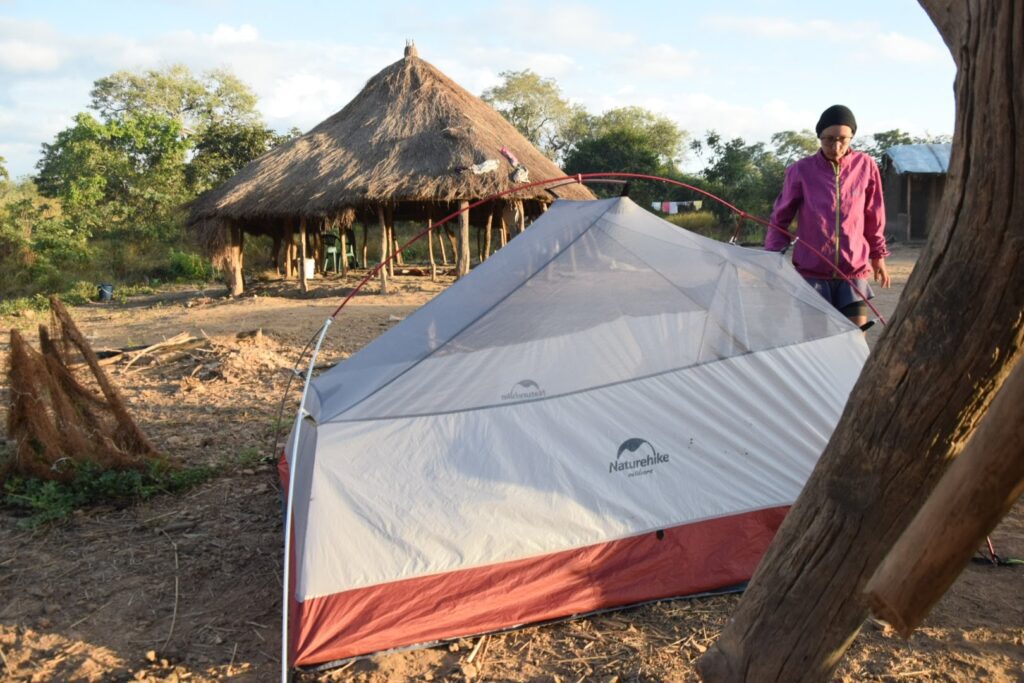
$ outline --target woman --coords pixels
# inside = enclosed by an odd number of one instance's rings
[[[794,267],[827,300],[854,323],[862,327],[867,324],[869,310],[864,298],[874,297],[867,279],[869,274],[886,289],[892,284],[884,260],[889,255],[884,234],[885,218],[881,179],[877,165],[869,155],[850,148],[857,126],[853,113],[846,106],[834,105],[823,111],[815,129],[820,141],[820,151],[787,167],[782,191],[775,203],[771,219],[772,225],[783,229],[770,228],[765,239],[765,250],[781,251],[790,245],[791,239],[786,230],[795,216],[798,224],[793,259]]]

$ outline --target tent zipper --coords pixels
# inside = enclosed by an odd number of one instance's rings
[[[841,244],[840,240],[841,224],[841,192],[840,175],[841,171],[839,162],[834,162],[833,166],[835,177],[836,209],[834,235],[835,245],[835,265],[838,272],[840,266],[840,248]],[[832,278],[835,278],[835,274],[833,274]]]

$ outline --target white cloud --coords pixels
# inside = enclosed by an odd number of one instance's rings
[[[259,33],[256,28],[248,24],[243,24],[237,28],[221,24],[216,27],[212,34],[204,37],[207,42],[212,45],[218,46],[242,43],[249,43],[256,42],[259,38]]]
[[[293,122],[304,130],[317,123],[331,113],[341,108],[356,93],[347,93],[348,87],[337,81],[318,74],[306,72],[286,75],[278,79],[272,88],[261,100],[261,110],[270,119]]]
[[[15,73],[39,72],[54,71],[61,65],[61,57],[59,51],[47,45],[21,40],[0,40],[0,68]]]
[[[875,35],[873,42],[877,52],[886,58],[902,62],[923,63],[940,61],[946,59],[951,59],[948,52],[933,45],[920,40],[897,33],[892,32]]]
[[[668,81],[674,79],[687,79],[696,73],[697,52],[693,50],[683,51],[666,44],[659,44],[628,51],[614,63],[614,68],[631,79]]]

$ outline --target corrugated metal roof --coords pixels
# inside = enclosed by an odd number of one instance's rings
[[[951,149],[951,143],[941,144],[918,144],[898,145],[890,148],[884,153],[890,159],[895,170],[898,174],[913,173],[932,173],[939,174],[948,172]]]

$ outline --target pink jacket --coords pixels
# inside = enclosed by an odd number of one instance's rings
[[[787,229],[795,216],[798,222],[793,258],[794,267],[805,277],[818,278],[839,277],[829,264],[834,264],[846,277],[865,278],[871,274],[870,259],[883,258],[889,255],[884,234],[885,218],[881,178],[876,162],[867,154],[852,150],[839,160],[839,169],[820,152],[796,162],[787,168],[782,191],[775,203],[771,219],[772,224]],[[790,244],[790,239],[779,230],[769,228],[765,240],[765,250],[780,251]]]

